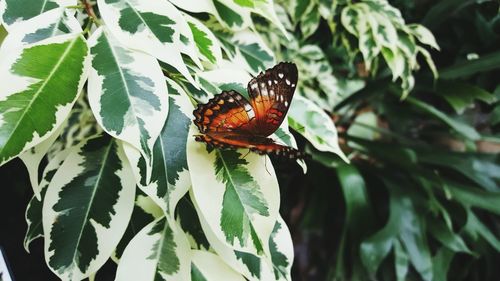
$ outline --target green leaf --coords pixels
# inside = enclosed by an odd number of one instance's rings
[[[189,27],[190,27],[193,34],[194,39],[197,45],[199,52],[209,61],[213,63],[214,63],[216,62],[216,58],[212,51],[213,46],[214,44],[213,40],[210,39],[212,38],[208,38],[208,33],[207,35],[206,30],[201,30],[198,26],[191,22],[189,22]]]
[[[473,85],[457,81],[450,81],[442,80],[437,85],[436,92],[444,97],[449,104],[453,107],[458,114],[462,114],[466,108],[472,105],[475,100],[480,100],[488,104],[492,104],[498,100],[495,96],[483,89]]]
[[[474,153],[465,153],[441,151],[427,149],[427,150],[422,149],[417,151],[419,160],[423,163],[427,163],[445,168],[453,169],[491,192],[497,191],[497,185],[494,179],[499,179],[499,176],[497,172],[500,167],[499,165],[495,163],[495,156],[493,155]]]
[[[472,75],[477,73],[490,71],[496,69],[500,67],[500,51],[498,51],[483,55],[477,59],[459,62],[447,68],[440,70],[439,74],[441,78],[446,79],[451,79],[465,77]]]
[[[405,210],[399,214],[401,216],[400,220],[399,239],[403,245],[407,253],[411,263],[419,273],[423,279],[429,281],[433,279],[432,265],[430,251],[427,241],[425,223],[422,217],[418,214],[413,205],[414,204],[408,195],[398,194],[394,194],[402,191],[395,191],[395,189],[400,187],[392,186],[396,183],[390,183],[386,181],[387,186],[391,189],[391,191],[398,199]],[[398,183],[399,186],[402,183]],[[391,210],[391,216],[392,214],[392,208]]]
[[[3,81],[12,81],[3,87],[0,93],[0,119],[3,123],[0,127],[0,165],[46,139],[60,126],[65,119],[82,88],[87,75],[88,64],[85,63],[88,49],[85,40],[82,36],[68,35],[62,35],[19,50],[14,54],[10,54],[8,60],[4,60],[5,64],[0,67],[0,76]],[[66,79],[59,79],[62,75]]]
[[[438,2],[430,8],[422,21],[424,25],[430,27],[428,28],[434,29],[438,25],[450,17],[450,16],[458,14],[460,10],[466,8],[472,4],[476,2],[476,0],[444,0],[439,2]]]
[[[474,213],[471,209],[467,209],[467,220],[466,225],[463,227],[467,234],[473,238],[473,240],[477,240],[479,236],[489,243],[496,251],[500,251],[500,241],[496,234],[493,233]]]
[[[435,219],[431,219],[427,222],[429,223],[428,228],[430,232],[437,240],[441,242],[441,244],[445,246],[449,249],[455,252],[462,252],[472,254],[471,250],[467,246],[462,238],[451,229],[444,223]]]
[[[472,127],[465,123],[460,122],[449,117],[444,113],[440,111],[433,106],[429,104],[423,102],[409,96],[406,100],[419,109],[433,116],[449,126],[464,137],[471,140],[478,140],[480,137],[479,133]]]
[[[435,280],[438,281],[444,281],[449,280],[447,276],[451,262],[455,254],[454,252],[444,247],[443,247],[439,249],[435,255],[432,260],[433,264],[433,270],[434,268],[433,275]]]
[[[254,7],[254,1],[252,0],[233,0],[234,2],[235,3],[243,7]]]
[[[408,273],[409,267],[409,259],[408,255],[398,240],[395,240],[394,247],[395,270],[397,279],[398,281],[402,281],[406,280],[406,277]]]
[[[131,170],[122,150],[115,141],[106,136],[86,140],[72,150],[51,181],[44,199],[43,214],[43,227],[45,235],[45,254],[48,264],[55,273],[63,279],[73,279],[80,280],[97,271],[107,260],[118,243],[126,228],[132,212],[135,193],[135,182],[131,174]]]
[[[470,187],[465,185],[449,181],[445,181],[446,185],[452,197],[456,200],[460,202],[467,207],[474,207],[483,209],[495,214],[500,215],[500,205],[498,204],[500,201],[500,195],[495,188],[495,190],[486,191],[481,189],[475,188]],[[472,172],[472,170],[468,170],[471,172]],[[478,165],[480,165],[477,161]]]
[[[345,163],[341,163],[336,170],[340,183],[346,205],[346,225],[345,227],[349,229],[349,236],[355,240],[359,239],[359,235],[362,233],[366,233],[373,225],[374,220],[371,204],[369,200],[365,182],[362,176],[356,167]],[[364,218],[364,221],[357,221],[360,217]]]
[[[425,224],[422,218],[415,208],[414,202],[409,195],[404,193],[400,187],[405,181],[394,182],[383,177],[383,180],[390,193],[390,215],[388,223],[384,227],[384,228],[366,240],[361,245],[361,258],[370,273],[375,274],[381,263],[395,244],[397,239],[402,243],[411,263],[419,273],[424,280],[432,280],[432,266],[429,246],[427,244]]]

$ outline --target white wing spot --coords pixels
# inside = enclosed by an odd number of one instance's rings
[[[278,73],[279,78],[281,79],[285,76],[284,75],[283,73]]]
[[[255,89],[254,90],[258,88],[258,87],[257,83],[253,83],[252,85],[251,83],[251,89]]]
[[[230,103],[234,102],[234,99],[233,98],[229,98],[228,101],[228,102],[232,102]]]
[[[297,85],[293,84],[290,86],[294,88],[294,87]]]
[[[285,101],[284,104],[286,106],[288,106],[288,101]]]
[[[276,80],[274,80],[274,84],[277,84],[279,82]]]
[[[290,81],[287,79],[285,79],[286,84],[289,85],[290,85]]]
[[[265,87],[265,83],[261,83],[261,88],[264,88]]]
[[[266,87],[262,87],[261,90],[261,95],[264,96],[268,96],[268,92]]]
[[[271,86],[272,85],[272,81],[270,80],[268,80],[268,85]]]

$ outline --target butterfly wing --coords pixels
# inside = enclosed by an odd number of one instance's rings
[[[219,148],[246,148],[260,154],[275,154],[293,159],[304,157],[303,153],[293,148],[279,144],[267,137],[276,131],[284,119],[291,102],[298,78],[297,67],[292,63],[281,63],[271,69],[267,70],[251,80],[248,85],[248,91],[251,98],[250,103],[240,94],[235,91],[225,91],[211,99],[205,104],[199,104],[193,113],[195,117],[194,123],[202,134],[195,136],[196,141],[205,142],[209,146]]]
[[[274,67],[263,72],[249,82],[247,88],[249,94],[251,98],[250,102],[255,113],[256,123],[255,134],[263,136],[268,136],[276,131],[283,121],[289,108],[298,80],[298,71],[295,63],[283,62]]]
[[[232,91],[224,91],[220,94],[215,96],[205,104],[199,104],[197,108],[193,111],[195,118],[194,122],[200,132],[205,134],[212,133],[226,133],[235,132],[243,134],[247,134],[251,133],[255,122],[255,114],[250,104],[242,95],[235,91],[231,90]]]
[[[262,155],[267,154],[274,154],[280,156],[287,157],[291,159],[303,158],[304,154],[300,151],[291,147],[286,146],[275,143],[272,139],[264,137],[242,135],[224,134],[205,134],[205,135],[196,135],[196,141],[205,142],[209,146],[216,148],[224,149],[233,148],[231,149],[240,148],[245,148]]]

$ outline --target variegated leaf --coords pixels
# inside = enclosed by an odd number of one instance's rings
[[[194,108],[189,98],[182,88],[172,80],[167,79],[169,94],[169,114],[161,133],[154,146],[153,151],[153,163],[151,179],[151,183],[147,184],[144,180],[145,176],[145,163],[135,149],[126,146],[125,151],[132,165],[137,182],[141,189],[155,201],[163,210],[167,214],[173,217],[175,208],[177,203],[187,192],[191,185],[186,156],[186,144],[188,137],[188,133],[191,122],[192,112]]]
[[[238,250],[236,250],[225,242],[220,240],[218,236],[211,227],[205,212],[201,208],[195,197],[193,188],[190,193],[193,203],[193,204],[197,211],[203,231],[211,246],[222,259],[233,269],[240,273],[247,279],[252,281],[263,280],[275,280],[275,275],[272,266],[271,253],[264,254],[259,254]]]
[[[88,103],[87,92],[84,90],[75,103],[67,120],[63,125],[64,127],[60,135],[52,145],[47,153],[47,159],[50,161],[58,156],[61,152],[77,145],[82,141],[90,137],[104,133],[102,129],[97,123]]]
[[[197,250],[193,250],[192,253],[191,278],[192,281],[217,281],[222,280],[241,281],[245,281],[246,279],[229,266],[218,256],[212,253],[205,251]]]
[[[84,93],[76,102],[68,117],[60,127],[47,139],[21,154],[19,157],[23,162],[27,168],[33,190],[35,195],[39,201],[42,197],[40,196],[41,188],[46,188],[39,183],[39,165],[50,150],[57,150],[62,139],[65,140],[64,145],[55,153],[55,157],[48,157],[49,162],[52,162],[53,158],[61,159],[61,155],[68,154],[65,152],[69,148],[75,145],[84,139],[101,132],[92,130],[93,126],[89,126],[84,119],[91,113],[84,99],[86,98]],[[59,141],[55,146],[54,144],[59,137]],[[76,138],[72,139],[74,134],[76,134]],[[92,124],[94,125],[95,121],[94,118]],[[48,185],[48,182],[43,183]]]
[[[183,10],[188,11],[194,13],[206,13],[215,14],[216,12],[214,5],[212,1],[213,0],[168,0],[172,3]]]
[[[221,23],[230,29],[235,30],[242,30],[252,25],[252,20],[250,16],[250,11],[248,8],[242,7],[238,5],[232,0],[213,0],[213,4],[215,8],[217,17]]]
[[[179,202],[176,209],[176,218],[182,229],[185,233],[190,243],[192,249],[208,250],[210,249],[210,245],[205,235],[201,226],[199,217],[197,212],[187,193]]]
[[[440,50],[440,48],[436,41],[436,40],[433,34],[425,27],[419,24],[412,24],[408,25],[408,31],[416,37],[420,42],[429,46],[437,50]]]
[[[176,222],[168,217],[163,217],[156,220],[145,227],[130,241],[121,258],[117,268],[116,281],[137,280],[190,280],[190,273],[191,257],[189,245],[185,235],[179,227]]]
[[[241,69],[241,66],[234,64],[226,64],[224,60],[222,63],[223,67],[214,70],[198,73],[197,78],[199,79],[201,87],[208,93],[212,95],[219,94],[221,90],[235,90],[248,98],[248,94],[246,91],[247,84],[251,77],[249,74]]]
[[[159,207],[150,197],[145,194],[139,189],[137,189],[135,202],[133,211],[127,228],[115,250],[112,259],[118,264],[126,248],[130,242],[142,229],[155,220],[160,218],[164,216],[164,212]]]
[[[399,40],[396,28],[391,21],[386,15],[375,12],[365,14],[365,16],[368,20],[369,24],[370,24],[372,33],[377,44],[393,50],[397,48],[397,44]]]
[[[274,64],[274,55],[272,51],[267,47],[262,39],[257,34],[247,31],[243,31],[235,34],[235,35],[231,40],[237,48],[237,54],[233,61],[238,62],[242,62],[242,65],[247,65],[246,70],[254,74],[264,70]]]
[[[32,241],[40,237],[43,237],[43,230],[42,215],[43,199],[45,195],[47,188],[53,177],[66,158],[70,151],[69,149],[58,153],[57,156],[51,159],[45,168],[42,175],[41,181],[37,189],[39,192],[39,198],[33,196],[28,205],[26,209],[25,218],[27,224],[27,228],[23,244],[26,251],[29,252],[29,246]]]
[[[180,31],[182,28],[177,20],[178,12],[177,8],[168,2],[168,0],[147,1],[129,0],[97,0],[102,18],[107,25],[112,34],[127,47],[145,52],[174,67],[193,84],[195,83],[188,70],[183,60],[179,51],[182,46],[180,35]]]
[[[219,240],[237,250],[261,254],[268,251],[267,243],[278,214],[279,204],[279,189],[272,165],[268,158],[252,153],[243,158],[243,151],[215,149],[209,153],[205,144],[194,141],[193,135],[199,132],[192,126],[187,148],[188,164],[191,176],[193,195],[199,205],[199,210],[206,219],[208,224]]]
[[[38,180],[39,174],[39,166],[42,160],[64,127],[61,125],[50,137],[18,156],[23,162],[27,168],[30,180],[31,185],[35,195],[40,201],[41,198],[40,193],[41,191]]]
[[[55,37],[21,48],[0,54],[0,80],[9,82],[0,89],[0,165],[50,137],[66,118],[70,111],[87,78],[88,66],[88,50],[85,39],[80,35],[70,34]],[[64,75],[65,79],[58,79]]]
[[[218,62],[222,60],[222,54],[220,45],[214,34],[201,22],[195,18],[185,14],[184,16],[188,23],[196,43],[198,52],[200,57],[205,60],[213,64],[217,64]]]
[[[5,0],[0,2],[0,16],[5,25],[8,31],[13,26],[19,23],[27,20],[43,13],[50,10],[60,7],[64,7],[74,5],[78,2],[75,0]]]
[[[289,126],[288,118],[286,118],[280,126],[272,136],[272,138],[276,140],[278,142],[283,144],[294,148],[297,149],[297,144],[295,139],[293,135],[290,133]],[[304,174],[307,172],[307,165],[304,159],[297,159],[296,162],[300,165],[302,169]]]
[[[86,140],[72,150],[49,184],[44,200],[43,209],[43,228],[45,235],[45,254],[46,262],[54,273],[64,280],[80,280],[97,271],[108,259],[122,236],[128,224],[132,212],[135,195],[135,182],[129,165],[122,149],[115,140],[106,135]]]
[[[35,43],[54,36],[73,33],[82,32],[82,30],[78,21],[71,13],[63,8],[56,8],[25,21],[21,22],[10,29],[9,35],[5,39],[0,48],[0,52],[4,52],[12,49],[19,48],[25,45]]]
[[[254,2],[253,11],[268,19],[272,23],[286,36],[284,37],[288,37],[288,33],[283,25],[276,12],[274,8],[274,1],[272,0],[263,0],[259,1],[251,1],[249,2]]]
[[[392,49],[384,47],[382,47],[381,52],[387,64],[391,70],[392,74],[392,79],[394,82],[397,78],[402,77],[400,78],[405,79],[405,77],[403,77],[405,69],[407,66],[405,58],[403,53],[398,49]]]
[[[269,241],[269,246],[271,255],[271,259],[273,266],[274,275],[276,280],[291,280],[291,268],[293,263],[294,255],[293,243],[290,232],[283,219],[279,217],[275,225]]]
[[[340,148],[338,142],[337,130],[331,118],[318,106],[311,101],[299,95],[295,95],[292,101],[288,117],[288,120],[291,127],[302,135],[318,150],[335,153],[345,161],[349,163],[349,161]]]
[[[319,6],[315,4],[311,5],[309,9],[305,11],[302,17],[302,21],[300,23],[301,28],[304,38],[306,38],[312,35],[318,28],[320,21],[320,19]],[[315,1],[310,1],[313,2]]]
[[[153,147],[167,117],[168,111],[168,99],[167,90],[161,69],[156,59],[146,54],[125,48],[108,33],[106,29],[101,28],[95,32],[88,42],[91,47],[92,67],[89,78],[88,87],[89,102],[98,122],[109,134],[130,144],[141,152],[142,156],[147,160],[148,174],[152,163],[152,153]]]

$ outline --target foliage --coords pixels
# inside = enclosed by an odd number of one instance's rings
[[[314,158],[308,163],[310,173],[303,179],[293,177],[290,182],[305,182],[299,203],[289,203],[295,237],[298,260],[307,262],[298,265],[299,275],[305,280],[495,280],[498,270],[492,265],[499,256],[498,219],[500,198],[498,191],[500,165],[498,157],[499,143],[496,114],[498,102],[498,47],[498,4],[493,1],[462,1],[461,6],[452,0],[404,7],[407,14],[422,13],[411,20],[430,26],[438,39],[436,43],[428,29],[416,24],[405,24],[399,11],[384,1],[297,1],[283,1],[282,16],[289,20],[291,43],[274,32],[266,32],[269,44],[282,57],[295,59],[308,74],[303,73],[299,92],[329,112],[339,128],[341,148],[351,160],[350,166],[336,157],[306,143],[306,149]],[[423,60],[431,67],[414,74],[404,69],[414,69]],[[309,18],[315,10],[322,11],[313,22]],[[398,58],[384,54],[383,48],[389,48]],[[302,187],[282,187],[286,194]],[[324,177],[334,177],[338,183],[324,182]],[[434,47],[426,51],[418,42]],[[289,195],[284,202],[296,200],[296,196]],[[437,58],[437,69],[430,58]],[[331,82],[330,87],[325,87],[325,81]],[[402,6],[411,1],[399,1]],[[399,76],[401,83],[393,81]]]
[[[194,106],[223,90],[235,89],[244,94],[250,77],[284,59],[297,63],[300,72],[298,89],[286,121],[273,137],[288,145],[297,146],[289,125],[311,159],[297,162],[303,170],[296,175],[315,187],[304,186],[306,208],[299,215],[300,234],[312,238],[319,229],[325,245],[307,265],[300,263],[310,254],[308,244],[294,238],[300,276],[308,280],[317,277],[332,280],[471,280],[493,280],[496,268],[486,266],[494,262],[500,248],[497,229],[500,201],[498,193],[499,172],[498,153],[499,91],[494,79],[498,65],[498,5],[490,1],[461,1],[461,6],[445,1],[425,7],[429,12],[417,16],[420,6],[402,6],[401,10],[386,1],[273,0],[161,0],[157,1],[111,0],[86,1],[66,0],[22,0],[0,0],[0,39],[4,27],[7,33],[0,47],[0,81],[7,81],[0,90],[0,166],[18,156],[27,166],[34,193],[26,212],[28,228],[24,244],[27,251],[32,240],[43,237],[47,264],[56,275],[65,280],[92,278],[110,257],[117,265],[116,280],[291,280],[294,251],[291,233],[280,213],[280,197],[297,192],[296,183],[286,185],[279,170],[284,164],[243,150],[210,150],[193,140],[197,130],[191,123]],[[285,200],[281,209],[293,230],[298,226],[289,216],[291,201]],[[423,25],[406,23],[405,16],[429,26],[438,40]],[[465,33],[453,26],[476,28]],[[416,72],[423,59],[429,67]],[[328,175],[336,180],[326,183]]]

